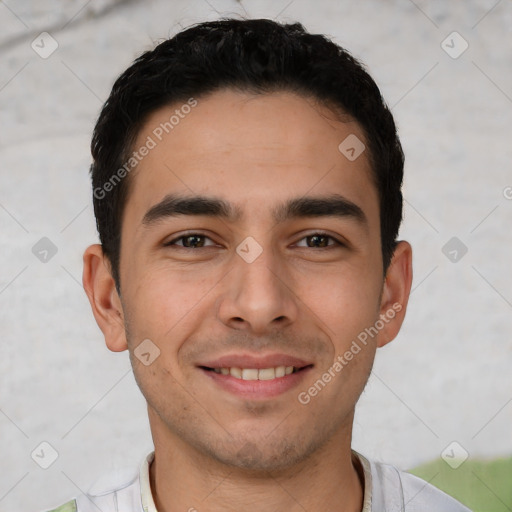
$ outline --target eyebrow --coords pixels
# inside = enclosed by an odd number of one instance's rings
[[[240,207],[219,198],[202,196],[184,196],[169,194],[161,201],[150,208],[143,217],[142,224],[148,227],[165,219],[183,215],[217,217],[231,222],[235,222],[243,217],[243,213]],[[369,225],[367,217],[359,206],[339,194],[332,194],[328,196],[316,197],[303,197],[290,200],[274,209],[273,216],[276,223],[280,223],[290,219],[314,217],[327,217],[350,218],[365,226]]]

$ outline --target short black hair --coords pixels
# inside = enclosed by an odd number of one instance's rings
[[[231,89],[261,94],[287,90],[311,98],[329,107],[341,116],[346,115],[355,120],[363,130],[374,180],[379,196],[381,243],[384,274],[392,258],[402,217],[402,188],[404,156],[393,117],[381,95],[378,87],[360,62],[347,51],[323,35],[309,34],[300,23],[283,24],[267,19],[226,19],[198,24],[186,29],[141,55],[115,82],[109,97],[103,106],[94,130],[91,146],[93,161],[91,166],[94,211],[102,248],[110,263],[117,290],[120,291],[119,267],[122,218],[131,182],[126,164],[138,133],[148,116],[161,107],[198,98],[221,89]]]

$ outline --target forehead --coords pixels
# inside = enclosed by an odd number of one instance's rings
[[[285,92],[257,95],[227,90],[223,90],[203,97],[159,109],[147,119],[137,137],[133,150],[149,147],[130,176],[131,184],[125,214],[134,222],[140,223],[145,211],[170,193],[213,195],[224,198],[237,205],[243,210],[260,210],[286,198],[303,196],[310,193],[317,195],[338,193],[378,215],[377,196],[366,151],[353,161],[338,149],[346,140],[360,142],[356,150],[360,150],[364,141],[364,135],[358,123],[347,117],[342,121],[329,109],[308,98]]]

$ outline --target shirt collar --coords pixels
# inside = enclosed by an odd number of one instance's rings
[[[359,470],[362,477],[363,483],[363,507],[361,512],[372,512],[372,481],[371,466],[369,461],[364,456],[353,450],[352,451],[353,458],[356,460],[356,466],[359,461]]]
[[[141,465],[139,477],[140,477],[141,499],[142,507],[144,512],[158,512],[155,505],[151,489],[149,469],[150,465],[154,458],[154,452],[151,452],[145,459]]]
[[[144,512],[158,512],[155,505],[151,489],[149,471],[150,465],[154,458],[154,452],[151,452],[145,459],[142,464],[140,470],[141,501]],[[371,501],[372,479],[370,463],[365,457],[353,450],[352,451],[353,458],[359,466],[358,470],[362,470],[363,488],[363,508],[361,512],[371,512]]]

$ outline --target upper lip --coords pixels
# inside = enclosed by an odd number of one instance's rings
[[[271,368],[281,366],[293,366],[297,368],[301,368],[313,364],[297,357],[285,354],[275,353],[263,356],[259,355],[243,354],[237,354],[225,355],[212,360],[207,361],[198,365],[209,368],[231,368],[233,367],[249,369],[258,369]]]

